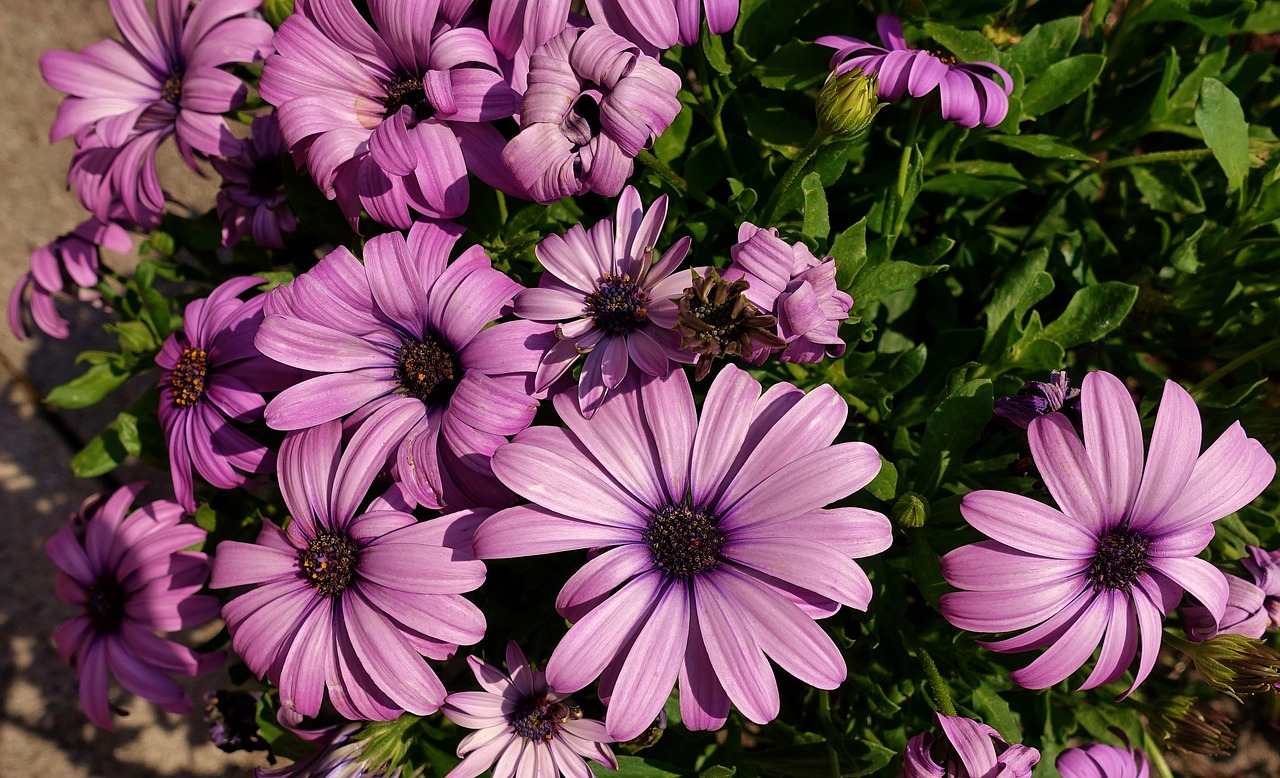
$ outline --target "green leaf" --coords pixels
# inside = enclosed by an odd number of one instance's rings
[[[641,757],[621,755],[617,757],[618,765],[616,772],[594,762],[588,762],[594,773],[600,778],[678,778],[689,773],[683,773],[676,767]]]
[[[1008,703],[984,683],[974,688],[971,701],[973,710],[980,714],[982,722],[996,729],[1007,743],[1021,742],[1022,733]]]
[[[141,444],[138,434],[137,417],[127,412],[121,412],[117,418],[71,459],[71,470],[77,477],[91,478],[103,475],[111,471],[121,464],[128,455],[138,456],[141,452]]]
[[[868,269],[857,277],[850,293],[854,300],[854,308],[861,309],[895,292],[913,287],[922,280],[947,269],[947,265],[929,266],[922,266],[903,261],[891,261],[884,264]]]
[[[1177,270],[1184,273],[1193,274],[1197,272],[1200,266],[1198,258],[1198,243],[1204,232],[1209,222],[1202,220],[1197,229],[1179,244],[1175,248],[1170,257],[1170,264]]]
[[[715,765],[700,773],[700,778],[733,778],[737,771],[737,767],[731,767],[720,765]]]
[[[48,404],[67,409],[79,409],[95,404],[130,377],[130,373],[120,368],[114,360],[91,366],[86,372],[74,379],[51,390],[45,399]]]
[[[999,54],[994,44],[982,33],[972,30],[960,30],[952,26],[933,22],[926,22],[923,27],[923,31],[935,41],[963,60],[993,62],[999,58]]]
[[[1034,79],[1052,64],[1066,59],[1079,36],[1080,30],[1080,19],[1077,15],[1047,22],[1036,26],[1025,35],[1019,43],[1002,56],[1005,65],[1016,65],[1020,67],[1026,79]]]
[[[752,73],[763,86],[771,89],[791,91],[802,91],[821,82],[827,75],[830,50],[816,46],[809,42],[796,40],[784,45],[773,54],[757,64]]]
[[[875,478],[865,488],[878,499],[888,502],[896,496],[896,489],[898,477],[897,467],[881,456],[881,467]]]
[[[986,343],[994,342],[996,334],[1022,304],[1029,295],[1038,294],[1037,298],[1025,306],[1024,310],[1040,299],[1052,289],[1052,277],[1044,271],[1048,258],[1048,248],[1042,248],[1029,254],[1020,262],[1008,271],[993,292],[991,300],[984,309],[987,325]],[[1048,279],[1048,289],[1043,289],[1044,279]],[[1014,321],[1014,326],[1020,326],[1021,321]]]
[[[728,181],[733,193],[729,200],[730,204],[740,213],[747,213],[755,206],[758,200],[758,194],[755,189],[746,187],[742,182],[731,177]]]
[[[1020,135],[1016,136],[991,134],[986,136],[987,141],[994,142],[1032,155],[1039,158],[1072,161],[1093,162],[1090,156],[1055,137],[1047,135]]]
[[[680,111],[676,116],[672,123],[654,142],[653,151],[654,155],[669,165],[685,151],[693,122],[693,112],[689,104],[683,104]]]
[[[1099,77],[1106,63],[1106,57],[1096,54],[1086,54],[1069,58],[1052,64],[1036,79],[1027,84],[1021,96],[1023,114],[1027,117],[1040,116],[1075,99],[1088,90]]]
[[[1113,281],[1084,287],[1075,294],[1062,315],[1055,321],[1045,327],[1041,337],[1053,341],[1065,349],[1099,339],[1119,326],[1127,315],[1137,297],[1138,286]]]
[[[850,289],[855,278],[867,261],[866,218],[864,218],[840,233],[830,247],[829,254],[835,259],[837,287],[842,290]]]
[[[918,530],[911,530],[906,533],[909,539],[912,571],[912,578],[931,607],[939,609],[940,597],[951,588],[943,576],[939,556],[928,541],[925,533]]]
[[[810,172],[804,176],[801,183],[804,199],[803,231],[808,235],[818,239],[825,240],[830,232],[828,205],[825,190],[822,184],[820,173]]]
[[[973,379],[962,384],[944,400],[930,416],[923,436],[914,490],[930,498],[946,480],[949,472],[961,463],[964,452],[975,442],[991,416],[994,400],[991,382],[985,379]]]
[[[703,54],[711,68],[722,75],[727,75],[732,71],[732,67],[728,60],[721,35],[703,35],[700,42]]]
[[[1202,213],[1205,209],[1205,204],[1197,182],[1188,170],[1182,165],[1141,166],[1137,165],[1128,168],[1135,184],[1149,206],[1154,210],[1166,213]]]
[[[1249,156],[1248,126],[1239,100],[1231,90],[1215,78],[1207,78],[1200,87],[1200,97],[1195,110],[1195,122],[1203,134],[1205,142],[1222,168],[1228,180],[1228,191],[1234,191],[1242,185],[1248,172]]]
[[[1255,0],[1153,0],[1134,16],[1130,24],[1147,24],[1162,21],[1175,21],[1191,23],[1209,35],[1225,35],[1232,30],[1233,22],[1240,15],[1252,11],[1256,6]]]

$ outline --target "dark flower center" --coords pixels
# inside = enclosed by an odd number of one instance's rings
[[[584,94],[579,96],[565,116],[561,124],[561,129],[566,138],[577,147],[585,146],[594,137],[602,131],[599,102],[592,96]]]
[[[355,572],[359,548],[347,534],[320,530],[305,549],[299,553],[299,560],[303,574],[317,590],[322,597],[334,597],[341,594],[350,584]]]
[[[622,334],[636,330],[647,318],[648,294],[628,275],[619,276],[605,273],[597,282],[595,290],[585,297],[585,311],[593,320],[596,327],[609,333]]]
[[[430,405],[438,406],[446,404],[463,375],[463,370],[453,352],[435,335],[427,333],[422,341],[405,340],[400,349],[396,373],[403,392]]]
[[[1150,538],[1144,534],[1122,527],[1118,527],[1107,532],[1098,541],[1093,560],[1086,574],[1096,589],[1128,590],[1135,581],[1140,573],[1148,569]]]
[[[86,596],[85,611],[95,630],[100,633],[112,633],[118,629],[124,618],[125,592],[113,575],[105,574],[87,587]]]
[[[386,86],[386,96],[382,98],[384,109],[384,117],[389,117],[395,114],[402,107],[407,105],[412,109],[417,121],[424,121],[434,116],[436,111],[425,92],[422,79],[416,76],[406,75]]]
[[[581,717],[581,711],[575,707],[561,702],[552,702],[544,698],[525,702],[508,715],[507,719],[514,732],[521,737],[537,742],[548,743],[559,729],[561,724],[568,720]]]
[[[192,406],[200,400],[206,389],[206,382],[208,363],[206,350],[189,347],[183,350],[172,373],[170,381],[174,396],[174,404],[183,408]]]
[[[717,567],[721,560],[719,553],[725,541],[725,536],[718,526],[720,517],[701,509],[682,503],[663,506],[650,516],[647,527],[642,534],[655,564],[673,577],[685,579]]]
[[[250,171],[248,189],[251,194],[263,198],[268,198],[280,193],[284,182],[283,170],[279,158],[275,157],[258,161]]]
[[[161,88],[161,99],[175,106],[179,105],[182,92],[182,76],[176,73],[171,75],[166,79]]]
[[[711,368],[711,357],[730,355],[750,355],[758,344],[773,349],[783,348],[788,344],[774,333],[777,317],[760,312],[745,294],[750,285],[744,278],[729,283],[712,268],[705,277],[694,274],[694,281],[679,300],[677,329],[681,336],[681,347],[701,355],[696,376],[701,380]]]

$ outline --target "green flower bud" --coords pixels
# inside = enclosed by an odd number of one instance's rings
[[[264,0],[263,5],[263,14],[265,18],[273,27],[278,28],[288,17],[294,13],[294,0]]]
[[[1235,738],[1230,717],[1189,697],[1175,696],[1163,702],[1149,713],[1149,732],[1167,749],[1184,753],[1194,753],[1209,756],[1227,756],[1235,751]]]
[[[930,505],[922,496],[914,492],[907,492],[897,500],[892,510],[893,520],[901,528],[918,528],[923,526],[929,518],[930,512]]]
[[[840,76],[828,79],[821,90],[817,99],[817,112],[819,131],[837,137],[852,137],[867,127],[881,107],[877,99],[878,75],[863,75],[861,69],[854,69]]]
[[[1200,675],[1212,687],[1239,700],[1241,694],[1255,694],[1275,691],[1280,681],[1280,654],[1260,640],[1234,634],[1223,634],[1187,648],[1178,643],[1174,644],[1192,659]]]

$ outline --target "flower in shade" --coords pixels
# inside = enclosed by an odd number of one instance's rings
[[[617,769],[617,761],[607,744],[612,741],[601,722],[582,718],[581,710],[566,701],[566,697],[548,685],[543,671],[532,669],[517,644],[513,641],[508,643],[506,657],[507,673],[473,656],[468,659],[475,676],[485,691],[452,693],[441,710],[445,716],[460,726],[476,730],[461,741],[457,751],[462,760],[445,778],[473,778],[492,767],[494,778],[515,778],[519,776],[590,778],[592,773],[584,760],[593,760],[612,769]]]
[[[254,771],[255,778],[400,778],[402,770],[398,767],[389,772],[378,765],[371,764],[367,750],[368,741],[354,737],[362,729],[356,724],[340,724],[317,731],[303,731],[308,736],[303,739],[313,740],[318,744],[314,753],[291,764],[275,767],[257,767]],[[297,734],[303,735],[298,730],[291,728]]]
[[[100,135],[92,134],[84,138],[73,155],[67,177],[67,184],[75,193],[82,206],[101,221],[114,220],[134,229],[148,231],[158,226],[166,203],[166,194],[160,183],[154,162],[155,151],[166,136],[152,133],[136,137],[117,147],[107,146]]]
[[[1217,619],[1201,604],[1188,604],[1182,608],[1185,629],[1190,638],[1197,641],[1207,640],[1221,634],[1234,634],[1258,639],[1265,634],[1268,623],[1268,616],[1264,606],[1265,593],[1259,587],[1237,576],[1225,573],[1228,584],[1228,595],[1225,609],[1221,618]]]
[[[634,169],[634,158],[669,126],[681,109],[677,96],[681,83],[679,76],[603,25],[588,28],[568,27],[537,49],[531,57],[527,88],[520,109],[521,130],[502,152],[502,160],[533,199],[544,204],[587,191],[616,197]]]
[[[193,676],[214,670],[225,659],[221,653],[203,655],[156,634],[195,627],[217,616],[217,599],[198,593],[208,577],[209,563],[205,553],[183,550],[205,539],[205,530],[182,522],[184,511],[171,501],[156,501],[128,511],[146,484],[136,483],[120,488],[108,498],[91,497],[65,527],[47,541],[44,548],[59,570],[55,591],[60,599],[81,609],[81,613],[58,627],[53,636],[61,657],[80,675],[80,703],[91,722],[107,731],[113,728],[108,686],[111,675],[128,691],[152,701],[169,712],[186,713],[194,709],[193,701],[170,674]]]
[[[1253,576],[1257,586],[1263,590],[1265,597],[1264,606],[1269,618],[1269,628],[1280,629],[1280,551],[1267,551],[1257,547],[1247,546],[1249,557],[1240,561],[1246,570]]]
[[[932,733],[920,733],[908,740],[904,766],[899,778],[1030,778],[1033,768],[1040,760],[1039,750],[1026,746],[1006,743],[992,727],[964,717],[934,714],[934,723],[943,731],[944,739],[939,741]]]
[[[266,317],[256,339],[257,348],[277,361],[320,374],[283,391],[266,407],[266,422],[275,429],[299,430],[356,413],[360,419],[387,405],[410,410],[417,421],[397,442],[397,475],[418,503],[434,508],[511,504],[511,496],[492,475],[488,460],[496,448],[531,422],[538,404],[530,386],[539,355],[554,341],[550,326],[521,320],[489,327],[522,287],[494,268],[482,248],[473,245],[450,264],[447,257],[462,231],[454,224],[416,223],[406,238],[397,232],[376,236],[365,245],[363,266],[345,247],[333,251],[313,269],[268,294]]]
[[[232,246],[244,235],[250,235],[255,243],[262,247],[279,249],[285,247],[282,234],[296,231],[297,221],[285,198],[283,156],[286,150],[275,114],[262,114],[253,119],[251,137],[246,141],[240,154],[230,158],[212,160],[213,167],[223,179],[216,200],[218,214],[222,221],[223,245]]]
[[[1228,756],[1235,752],[1235,727],[1230,718],[1219,710],[1209,704],[1187,696],[1174,696],[1159,699],[1149,713],[1147,726],[1150,733],[1163,748],[1180,753],[1195,753],[1210,756]]]
[[[502,80],[494,50],[481,29],[453,24],[441,4],[371,0],[368,4],[373,28],[349,0],[310,0],[284,22],[275,36],[276,51],[264,66],[260,90],[264,99],[278,108],[279,127],[296,158],[303,160],[319,187],[355,222],[363,208],[377,221],[406,230],[413,221],[411,210],[433,218],[451,218],[464,213],[469,203],[468,169],[489,185],[516,195],[524,194],[498,160],[506,140],[489,122],[511,116],[520,108],[520,95]]]
[[[647,375],[662,376],[672,369],[671,362],[693,362],[693,356],[681,349],[675,331],[678,298],[688,283],[686,276],[674,272],[687,255],[692,239],[682,237],[655,261],[655,246],[667,215],[667,196],[660,196],[646,212],[634,187],[626,187],[619,199],[615,219],[603,219],[588,229],[576,224],[562,236],[549,235],[534,249],[545,270],[538,287],[521,291],[515,299],[515,315],[535,321],[559,323],[554,330],[559,339],[540,357],[534,387],[538,393],[546,391],[582,354],[587,354],[577,392],[583,412],[589,419],[605,398],[629,374],[631,364]]]
[[[391,720],[406,711],[421,715],[436,712],[447,694],[441,682],[423,658],[446,659],[462,644],[478,642],[486,629],[482,612],[460,595],[478,588],[485,578],[485,568],[462,543],[452,548],[444,542],[454,524],[476,521],[483,513],[457,513],[424,523],[377,500],[363,513],[359,509],[396,439],[417,421],[412,408],[386,405],[358,428],[343,447],[344,428],[337,420],[287,436],[280,450],[280,487],[292,519],[284,531],[267,520],[255,544],[224,540],[217,548],[210,587],[254,587],[228,602],[222,610],[235,650],[253,672],[279,686],[282,709],[312,718],[318,714],[327,689],[331,704],[347,719]]]
[[[209,739],[219,749],[228,753],[262,751],[271,751],[271,744],[260,734],[256,714],[262,693],[220,689],[207,691],[204,696],[205,706],[204,719],[209,728]]]
[[[724,724],[731,702],[750,720],[765,724],[779,713],[779,691],[767,656],[789,673],[817,688],[834,689],[847,677],[846,663],[831,639],[815,622],[845,606],[865,610],[873,593],[868,577],[852,559],[881,552],[891,544],[891,527],[885,515],[859,508],[825,508],[868,484],[881,467],[876,450],[864,443],[832,444],[845,422],[848,404],[827,384],[806,394],[790,384],[777,383],[762,394],[760,383],[730,364],[710,384],[699,420],[685,370],[654,378],[635,374],[588,421],[570,392],[553,399],[566,428],[531,427],[494,454],[494,469],[505,484],[534,504],[494,513],[475,533],[475,551],[480,558],[518,557],[589,548],[605,549],[573,575],[560,592],[556,609],[574,625],[555,649],[545,670],[548,685],[562,694],[579,690],[600,676],[600,697],[610,701],[605,723],[609,737],[622,742],[647,731],[679,678],[681,716],[690,729],[714,729]]]
[[[1131,749],[1099,743],[1095,743],[1085,746],[1066,749],[1056,759],[1055,766],[1062,778],[1149,778],[1149,765],[1145,753],[1140,749]]]
[[[1008,98],[1014,84],[1008,73],[991,62],[958,63],[954,58],[907,46],[900,21],[892,15],[880,15],[877,20],[877,29],[881,40],[887,48],[845,35],[831,35],[817,38],[817,44],[837,49],[830,63],[836,77],[857,68],[867,75],[877,75],[879,79],[878,95],[881,100],[895,101],[908,93],[913,97],[922,98],[936,91],[942,117],[969,129],[981,125],[994,127],[1003,121],[1008,111]],[[999,76],[1000,84],[992,79]]]
[[[1051,371],[1049,382],[1032,381],[1024,383],[1016,395],[1003,397],[995,401],[994,414],[1025,430],[1036,419],[1046,414],[1059,412],[1065,414],[1077,430],[1081,429],[1079,389],[1070,387],[1066,371]]]
[[[739,0],[586,0],[586,6],[593,21],[605,25],[651,54],[667,49],[678,43],[683,46],[693,45],[699,40],[704,13],[711,34],[718,35],[732,29],[737,20],[739,12]]]
[[[1058,509],[1020,495],[988,490],[972,492],[961,501],[964,520],[992,539],[953,550],[942,559],[944,577],[962,591],[942,596],[942,613],[954,626],[977,632],[1026,632],[983,645],[1002,652],[1048,649],[1028,666],[1011,674],[1016,682],[1031,689],[1055,685],[1085,664],[1102,643],[1097,663],[1081,688],[1091,688],[1115,681],[1139,658],[1131,692],[1148,676],[1160,651],[1162,617],[1178,606],[1184,591],[1198,598],[1215,620],[1222,619],[1230,589],[1223,573],[1197,556],[1214,537],[1214,522],[1246,505],[1270,483],[1277,467],[1267,451],[1236,423],[1202,453],[1200,414],[1187,391],[1167,381],[1144,464],[1142,428],[1132,399],[1121,380],[1106,372],[1092,372],[1085,377],[1081,395],[1084,441],[1062,414],[1048,414],[1031,422],[1028,439],[1036,466]]]
[[[298,373],[263,356],[254,346],[254,337],[262,320],[263,295],[244,301],[238,295],[264,283],[261,278],[237,277],[220,284],[210,295],[187,304],[182,331],[169,335],[155,359],[161,370],[159,416],[167,441],[175,499],[188,511],[195,512],[192,469],[217,489],[232,489],[247,483],[251,476],[272,473],[275,467],[275,453],[234,426],[262,421],[266,403],[261,393],[280,389],[296,381]]]
[[[58,312],[54,304],[54,294],[59,293],[71,294],[81,301],[99,304],[101,296],[95,288],[100,279],[100,248],[123,253],[132,250],[132,242],[128,234],[120,225],[91,218],[52,242],[35,250],[31,256],[30,269],[16,283],[9,299],[8,316],[10,329],[19,340],[28,337],[33,333],[25,320],[24,313],[29,313],[31,324],[49,336],[62,339],[69,336],[68,323]]]
[[[99,158],[92,165],[110,167],[110,188],[136,222],[144,222],[142,210],[156,210],[153,196],[144,209],[138,198],[137,180],[156,181],[155,154],[159,143],[174,134],[181,156],[196,170],[195,153],[224,157],[236,153],[240,145],[220,115],[239,106],[248,94],[245,83],[221,67],[260,59],[269,52],[273,29],[265,21],[243,16],[260,7],[260,0],[205,0],[193,6],[190,0],[159,0],[154,21],[141,0],[111,0],[110,7],[124,41],[104,40],[76,53],[57,50],[46,52],[40,60],[41,73],[51,86],[70,95],[61,102],[50,133],[51,142],[73,135],[81,149],[90,135],[95,137]],[[105,208],[94,212],[105,221]]]
[[[738,241],[731,249],[732,263],[724,277],[731,279],[742,278],[750,283],[745,295],[760,309],[777,317],[777,334],[786,344],[778,357],[785,362],[807,363],[820,361],[825,357],[835,358],[844,354],[847,345],[838,335],[839,324],[848,318],[853,300],[848,294],[837,289],[834,257],[816,258],[806,246],[800,243],[792,245],[781,239],[776,228],[763,229],[745,221],[739,228]]]

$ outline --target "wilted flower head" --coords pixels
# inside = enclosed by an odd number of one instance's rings
[[[994,406],[995,414],[1024,429],[1028,428],[1032,421],[1048,413],[1062,412],[1078,430],[1082,428],[1080,417],[1080,389],[1069,387],[1069,380],[1066,371],[1051,371],[1049,382],[1030,381],[1023,385],[1015,396],[1008,396],[997,399]]]
[[[80,701],[86,715],[97,727],[113,730],[108,684],[113,675],[126,690],[177,714],[193,711],[194,702],[170,674],[194,676],[216,669],[225,657],[221,653],[200,655],[185,646],[154,634],[158,631],[170,632],[198,626],[217,616],[218,600],[200,593],[210,570],[207,554],[182,550],[203,540],[207,532],[182,520],[185,514],[180,506],[170,501],[156,501],[128,511],[146,484],[136,483],[120,488],[108,498],[91,497],[61,530],[46,542],[45,551],[59,569],[56,591],[60,599],[81,609],[81,613],[57,628],[53,637],[61,657],[80,675]]]
[[[761,364],[770,352],[785,348],[786,342],[773,333],[778,323],[776,317],[760,311],[747,295],[749,283],[741,278],[732,281],[723,278],[715,268],[707,268],[704,275],[694,269],[692,282],[678,301],[678,320],[677,331],[680,335],[680,347],[698,356],[696,376],[699,380],[705,377],[712,367],[713,359],[735,355],[754,364]]]
[[[710,34],[719,35],[732,29],[737,20],[739,12],[739,0],[586,0],[586,5],[593,22],[607,26],[648,53],[653,54],[671,47],[677,43],[683,46],[693,45],[699,41],[704,8]]]
[[[1066,749],[1060,754],[1055,762],[1055,766],[1062,778],[1148,778],[1150,773],[1147,757],[1141,749],[1131,749],[1099,743],[1094,743],[1086,746]]]
[[[850,138],[862,131],[868,126],[881,107],[877,99],[878,77],[874,74],[864,75],[860,69],[853,69],[839,75],[831,74],[819,93],[816,105],[819,131],[835,137]]]
[[[1265,594],[1264,606],[1269,618],[1269,628],[1280,629],[1280,551],[1269,552],[1257,547],[1247,546],[1249,558],[1241,560],[1243,565],[1254,578],[1257,585]]]
[[[981,125],[993,127],[1003,122],[1008,110],[1008,96],[1012,93],[1013,83],[1008,73],[996,65],[988,62],[958,63],[955,58],[908,47],[904,39],[901,22],[892,15],[880,15],[876,21],[879,35],[886,48],[852,37],[840,35],[824,36],[815,40],[817,44],[837,49],[830,63],[836,77],[858,68],[865,74],[879,76],[878,92],[880,100],[895,101],[907,93],[921,99],[936,90],[942,117],[969,129]],[[993,80],[992,75],[1000,77],[1000,85]]]
[[[71,294],[81,301],[99,304],[101,295],[95,288],[100,279],[100,247],[123,253],[132,250],[132,242],[128,234],[120,225],[91,218],[52,242],[32,252],[30,268],[16,283],[9,299],[8,318],[10,329],[18,340],[31,336],[32,331],[25,320],[24,313],[28,313],[32,324],[47,335],[61,339],[69,336],[68,322],[58,313],[53,301],[56,293]]]
[[[546,683],[544,671],[532,669],[515,641],[508,643],[506,655],[507,673],[473,656],[468,658],[472,671],[485,691],[450,694],[441,712],[459,726],[477,730],[462,739],[457,752],[462,760],[445,778],[473,778],[491,767],[495,778],[535,775],[541,778],[583,778],[591,774],[583,759],[593,760],[612,769],[617,769],[617,761],[607,744],[611,742],[601,722],[583,718],[580,710]]]
[[[605,26],[569,27],[538,48],[531,57],[527,89],[520,109],[521,130],[502,153],[502,160],[533,199],[544,204],[587,191],[616,197],[634,169],[634,158],[669,126],[681,109],[677,99],[681,78]]]
[[[1092,688],[1115,681],[1139,658],[1132,691],[1148,676],[1160,651],[1162,617],[1177,606],[1184,591],[1196,597],[1216,620],[1222,618],[1228,595],[1227,579],[1214,565],[1195,557],[1214,538],[1214,522],[1246,505],[1272,481],[1277,465],[1259,441],[1248,438],[1237,422],[1201,454],[1199,413],[1189,394],[1172,381],[1166,382],[1148,454],[1144,457],[1142,428],[1132,398],[1122,382],[1107,372],[1093,372],[1085,377],[1081,396],[1084,442],[1062,414],[1045,415],[1030,423],[1029,440],[1036,466],[1059,509],[1023,496],[988,490],[973,491],[962,499],[961,512],[968,523],[992,539],[950,551],[941,561],[945,578],[962,591],[942,596],[942,614],[955,626],[977,632],[1026,632],[983,645],[1000,652],[1048,649],[1028,666],[1011,674],[1014,681],[1031,689],[1053,686],[1084,665],[1102,644],[1097,663],[1081,688]]]
[[[968,718],[935,714],[934,722],[943,732],[944,738],[938,739],[931,733],[921,733],[908,740],[904,768],[898,778],[1030,778],[1032,769],[1041,760],[1038,750],[1027,746],[1007,744],[994,728]]]
[[[1234,634],[1252,638],[1261,638],[1267,630],[1268,616],[1263,606],[1265,597],[1263,590],[1242,578],[1225,573],[1229,587],[1227,604],[1221,619],[1215,619],[1202,604],[1186,604],[1182,609],[1186,631],[1192,640],[1203,641],[1221,634]]]
[[[260,114],[253,120],[251,137],[246,141],[240,154],[229,158],[216,158],[212,160],[213,167],[223,179],[216,200],[218,213],[223,225],[223,246],[233,246],[243,235],[250,235],[256,244],[265,248],[284,248],[282,233],[290,233],[297,229],[297,221],[285,198],[283,159],[286,149],[275,114]]]

